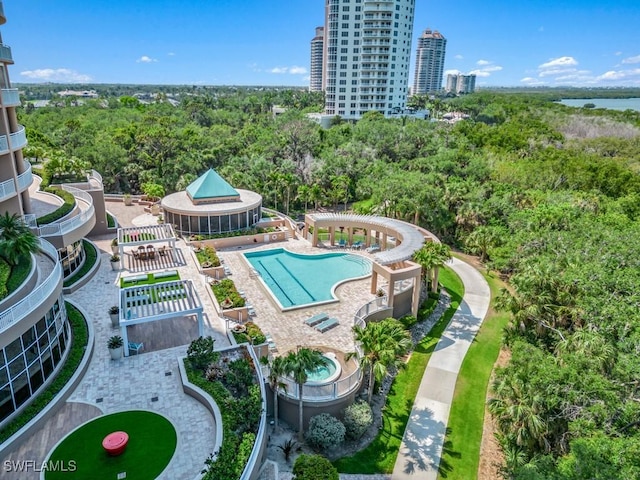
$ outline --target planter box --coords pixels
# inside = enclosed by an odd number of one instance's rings
[[[119,327],[119,313],[115,314],[110,314],[109,313],[113,328],[114,327]]]
[[[117,360],[121,358],[122,358],[123,354],[124,347],[122,346],[114,349],[109,349],[110,354],[112,360]]]

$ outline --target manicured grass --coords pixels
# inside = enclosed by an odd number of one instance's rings
[[[506,312],[497,312],[491,308],[480,329],[463,362],[457,381],[450,413],[444,449],[439,471],[439,478],[464,480],[477,477],[485,411],[486,395],[491,373],[501,347],[503,331],[510,317]],[[493,300],[503,285],[497,278],[484,275],[490,286]]]
[[[155,278],[154,273],[147,273],[147,278],[143,280],[139,280],[130,282],[125,282],[126,277],[120,277],[120,288],[146,285],[151,285],[153,284],[180,280],[180,277],[178,273],[174,275],[170,276],[166,276],[159,278]]]
[[[451,305],[423,340],[419,343],[411,354],[406,368],[400,371],[392,384],[383,413],[383,425],[378,435],[369,446],[351,457],[347,457],[337,460],[334,464],[340,473],[359,473],[363,474],[392,473],[396,459],[413,404],[426,366],[442,334],[459,305],[464,292],[464,288],[460,279],[451,269],[441,269],[439,281],[451,296]]]
[[[48,471],[45,476],[46,480],[74,478],[83,479],[116,479],[119,473],[126,472],[126,478],[139,480],[154,479],[165,469],[175,452],[177,441],[177,434],[172,424],[164,417],[153,412],[141,411],[125,411],[96,418],[68,435],[51,455],[51,462],[60,462],[64,465],[69,465],[73,461],[78,469],[73,473]],[[116,431],[125,431],[130,437],[125,451],[122,455],[113,457],[106,454],[102,446],[102,441],[106,435]]]
[[[86,256],[85,261],[81,268],[77,271],[70,277],[64,280],[63,286],[68,287],[72,285],[86,275],[95,264],[97,261],[97,249],[89,242],[83,239],[84,250],[85,248]]]
[[[7,439],[30,421],[48,405],[62,389],[72,377],[80,363],[85,352],[88,340],[88,332],[86,319],[83,316],[72,304],[65,303],[72,333],[72,342],[67,359],[56,377],[51,384],[38,394],[34,401],[19,415],[0,431],[0,444]]]

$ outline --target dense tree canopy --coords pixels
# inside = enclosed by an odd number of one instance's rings
[[[20,112],[21,122],[26,125],[33,158],[81,161],[103,173],[107,192],[140,192],[143,184],[158,184],[168,193],[181,189],[211,166],[235,186],[261,192],[266,205],[296,214],[309,207],[338,208],[353,204],[358,211],[378,213],[420,224],[453,246],[476,254],[509,279],[511,288],[501,296],[501,303],[512,315],[513,321],[505,336],[512,357],[508,365],[497,372],[489,407],[497,422],[509,474],[515,478],[636,478],[639,471],[640,419],[640,323],[638,319],[640,291],[640,113],[568,108],[535,94],[481,93],[441,102],[440,111],[465,111],[471,118],[455,123],[385,119],[371,114],[356,124],[336,120],[328,131],[307,120],[303,112],[319,108],[321,98],[297,92],[229,92],[212,95],[192,91],[176,107],[168,103],[90,102],[80,106],[27,109]],[[274,119],[269,107],[278,102],[290,110]]]

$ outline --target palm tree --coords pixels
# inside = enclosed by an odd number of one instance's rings
[[[296,352],[291,351],[284,359],[283,368],[287,375],[291,375],[298,386],[299,412],[299,425],[298,438],[299,442],[303,442],[303,387],[308,378],[308,372],[327,364],[328,360],[324,357],[320,351],[307,348],[301,348]]]
[[[285,367],[285,357],[276,357],[269,363],[269,371],[268,378],[269,384],[273,392],[274,420],[275,429],[277,430],[279,417],[278,416],[278,390],[282,389],[286,390],[286,384],[280,381],[281,377],[286,374]]]
[[[378,322],[370,322],[364,328],[354,325],[353,330],[356,342],[360,345],[362,353],[352,352],[346,355],[347,360],[354,357],[358,359],[363,369],[367,371],[369,376],[368,385],[368,403],[371,404],[375,381],[381,382],[388,373],[390,367],[400,368],[404,365],[400,358],[407,353],[411,346],[410,334],[399,321],[392,318],[388,318]]]
[[[3,216],[0,216],[0,254],[10,266],[16,266],[21,257],[39,251],[39,244],[37,236],[34,235],[28,227],[17,214],[10,214],[6,211]]]
[[[414,253],[413,260],[422,266],[423,279],[431,282],[431,290],[435,292],[437,289],[439,268],[443,266],[447,261],[451,259],[451,249],[446,245],[441,243],[430,241],[432,242],[425,242],[420,250]]]

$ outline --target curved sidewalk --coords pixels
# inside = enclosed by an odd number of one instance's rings
[[[450,408],[458,374],[467,351],[486,315],[490,304],[490,290],[486,281],[476,269],[455,258],[448,264],[461,279],[465,289],[461,304],[440,339],[425,370],[407,426],[391,478],[395,480],[415,479],[426,480],[437,479]]]

